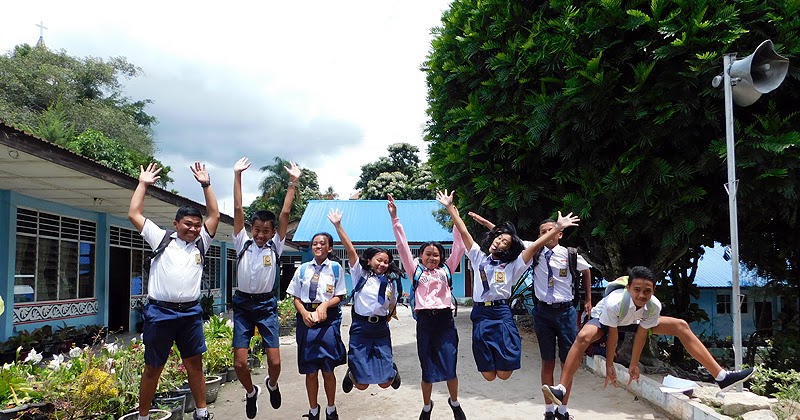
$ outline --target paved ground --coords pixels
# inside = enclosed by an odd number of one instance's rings
[[[544,401],[541,394],[539,377],[540,361],[535,334],[522,328],[523,352],[522,369],[515,372],[509,380],[488,382],[477,372],[471,350],[471,323],[468,308],[460,307],[456,322],[460,338],[458,371],[460,383],[459,398],[468,419],[540,419],[544,410]],[[408,308],[400,307],[400,320],[391,321],[394,355],[402,376],[402,386],[397,390],[380,388],[374,385],[364,391],[353,390],[350,394],[344,394],[340,385],[346,366],[337,369],[337,407],[342,420],[369,419],[417,419],[422,406],[419,382],[421,375],[415,344],[415,323]],[[585,369],[580,369],[575,379],[570,414],[576,419],[667,419],[658,409],[639,400],[623,389],[603,389],[603,379]],[[296,345],[293,337],[281,337],[282,372],[279,382],[283,398],[282,408],[274,411],[269,404],[268,395],[264,392],[259,403],[260,411],[256,419],[300,419],[308,410],[304,379],[297,371]],[[216,420],[235,420],[246,419],[244,412],[244,391],[239,382],[229,382],[223,386],[216,402],[209,407]],[[431,419],[452,419],[452,413],[447,404],[446,384],[434,384],[433,397],[435,405]],[[350,321],[349,310],[346,310],[341,332],[346,344]],[[266,375],[266,368],[253,370],[254,381],[262,384]],[[324,405],[324,393],[320,389],[320,402]]]

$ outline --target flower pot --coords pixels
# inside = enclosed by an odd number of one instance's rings
[[[252,355],[248,355],[248,364],[251,369],[256,368],[260,368],[261,366],[261,360],[257,357]]]
[[[149,410],[150,420],[166,420],[171,418],[172,413],[166,410],[154,409]],[[138,420],[138,412],[134,412],[122,416],[117,420]]]
[[[35,403],[31,404],[24,404],[20,406],[4,410],[0,410],[0,420],[22,419],[25,420],[45,420],[50,418],[49,412],[50,413],[54,412],[54,405],[50,403]]]
[[[181,420],[183,417],[185,405],[185,400],[186,396],[183,394],[179,395],[173,394],[168,395],[157,395],[153,400],[153,407],[167,411],[171,413],[169,420]]]
[[[171,394],[176,395],[185,395],[184,413],[190,413],[194,411],[196,407],[195,401],[192,393],[188,383],[185,383]]]
[[[285,326],[279,326],[279,336],[286,336],[293,335],[295,330],[295,326],[293,325],[289,325]]]
[[[210,375],[206,377],[206,404],[214,403],[218,395],[219,390],[223,380],[222,376],[214,376]]]
[[[235,381],[238,379],[238,375],[234,367],[229,367],[218,375],[223,376],[224,380],[225,383]]]

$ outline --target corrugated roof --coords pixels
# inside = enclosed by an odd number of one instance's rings
[[[342,225],[353,243],[395,243],[386,200],[310,200],[293,237],[294,242],[310,242],[315,234],[321,232],[329,232],[338,243],[339,237],[327,216],[331,209],[340,209],[343,214]],[[452,233],[435,220],[434,213],[443,206],[435,200],[396,200],[397,212],[401,220],[409,242],[414,243],[429,241],[452,242]]]

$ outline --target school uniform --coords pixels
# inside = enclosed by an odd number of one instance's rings
[[[459,339],[453,317],[454,304],[447,273],[457,267],[465,251],[465,247],[458,229],[453,229],[453,246],[450,256],[445,263],[448,268],[438,267],[430,271],[412,256],[404,230],[398,218],[394,218],[392,222],[399,255],[408,276],[414,281],[415,274],[419,269],[420,273],[414,293],[415,305],[417,344],[418,355],[422,372],[422,381],[428,383],[447,381],[456,378]]]
[[[573,281],[568,262],[568,249],[560,244],[551,249],[544,246],[539,253],[537,263],[533,271],[533,284],[535,300],[534,314],[534,328],[536,333],[542,360],[550,361],[556,359],[556,345],[558,345],[558,355],[561,361],[565,361],[568,353],[577,336],[577,311],[573,304],[573,293],[579,293],[578,289],[573,291]],[[579,272],[592,268],[582,256],[578,254],[576,267]]]
[[[363,282],[363,286],[353,295],[352,319],[348,355],[348,365],[355,383],[364,384],[381,384],[391,381],[395,375],[393,364],[390,329],[388,323],[390,307],[394,306],[397,301],[397,287],[395,282],[390,279],[382,280],[372,272],[364,270],[359,262],[351,267],[351,278],[356,279],[356,290],[359,282]],[[384,297],[379,299],[379,294]]]
[[[173,238],[161,254],[153,260],[149,271],[148,292],[148,303],[144,309],[143,343],[145,344],[145,364],[157,367],[164,366],[174,341],[182,357],[187,358],[201,354],[207,350],[203,333],[202,310],[198,302],[203,269],[203,259],[198,244],[202,242],[202,249],[207,250],[212,239],[204,224],[195,242],[186,242],[173,233]],[[160,244],[166,232],[150,220],[146,219],[141,234],[154,251]]]
[[[341,311],[338,305],[328,308],[326,320],[311,327],[306,326],[300,313],[296,317],[296,338],[298,346],[298,369],[301,374],[311,374],[321,370],[325,372],[332,372],[335,367],[346,363],[346,349],[341,338]],[[287,293],[301,299],[307,311],[315,311],[319,304],[330,300],[336,296],[343,296],[347,294],[344,276],[344,269],[339,265],[337,278],[332,264],[339,264],[327,259],[320,265],[314,260],[305,263],[295,271],[294,275],[287,289]]]
[[[658,298],[653,294],[647,304],[638,309],[626,289],[618,289],[610,293],[605,297],[592,309],[590,322],[607,332],[608,327],[612,327],[621,328],[630,326],[627,330],[634,331],[639,327],[647,329],[653,328],[658,325],[662,306]],[[626,306],[624,300],[628,300]],[[623,309],[627,306],[627,310]]]
[[[520,369],[521,357],[521,338],[508,304],[514,284],[530,265],[525,263],[521,254],[517,259],[507,263],[503,263],[482,252],[478,244],[474,242],[472,248],[466,253],[474,268],[473,297],[474,306],[471,315],[473,326],[473,354],[479,371],[484,372],[496,370],[508,371]]]
[[[284,241],[277,232],[273,238],[260,247],[250,238],[243,228],[233,239],[237,255],[241,255],[237,267],[238,290],[234,294],[232,301],[234,313],[233,318],[234,329],[233,340],[233,348],[248,348],[256,326],[262,338],[264,345],[268,348],[279,348],[279,332],[277,303],[278,297],[275,292],[276,278],[280,265],[280,258],[284,245]]]

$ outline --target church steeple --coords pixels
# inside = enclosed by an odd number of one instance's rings
[[[40,21],[40,24],[35,25],[40,28],[40,36],[36,44],[36,48],[41,48],[45,49],[47,48],[44,41],[43,36],[43,31],[48,28],[44,26],[42,21]]]

